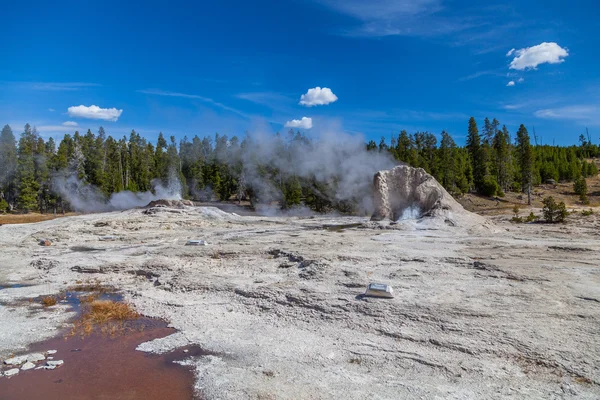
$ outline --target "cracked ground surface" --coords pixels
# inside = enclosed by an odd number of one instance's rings
[[[208,207],[177,210],[161,208],[146,214],[141,210],[79,216],[33,224],[0,227],[0,282],[26,282],[34,286],[0,289],[0,317],[4,328],[0,330],[0,358],[54,333],[70,314],[48,313],[6,305],[17,299],[57,291],[77,281],[92,279],[118,287],[143,315],[165,318],[179,333],[141,345],[139,350],[162,352],[195,342],[215,355],[187,360],[195,369],[197,391],[210,399],[353,399],[442,398],[447,399],[562,398],[600,398],[600,243],[597,217],[570,221],[568,225],[512,224],[497,216],[491,226],[464,228],[427,222],[407,221],[394,225],[368,223],[365,218],[343,217],[287,218],[241,217]],[[387,283],[394,287],[394,300],[360,297],[369,282]],[[209,246],[185,246],[188,239],[205,239]],[[52,241],[49,247],[38,246],[40,238]],[[104,235],[115,235],[115,241],[99,241]]]

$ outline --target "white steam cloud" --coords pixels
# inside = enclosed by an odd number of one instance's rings
[[[380,170],[392,168],[396,163],[388,152],[367,151],[364,138],[358,135],[338,133],[322,135],[318,140],[310,141],[300,135],[290,136],[285,141],[282,137],[265,134],[250,134],[243,147],[227,148],[217,156],[221,162],[228,163],[233,166],[244,165],[237,180],[244,185],[253,189],[256,202],[260,204],[268,204],[273,201],[281,202],[283,198],[281,182],[295,178],[303,180],[319,198],[335,203],[348,201],[356,205],[361,212],[369,212],[373,210],[372,197],[373,175]],[[268,180],[264,171],[270,171],[271,176]]]
[[[150,191],[144,192],[139,192],[123,191],[113,194],[108,198],[103,194],[99,188],[81,181],[73,173],[69,176],[63,176],[55,177],[52,182],[53,190],[58,193],[66,200],[67,200],[73,209],[80,212],[104,212],[124,210],[139,207],[145,206],[152,201],[161,199],[172,200],[181,200],[181,182],[172,174],[166,187],[158,180],[153,180],[154,193]]]

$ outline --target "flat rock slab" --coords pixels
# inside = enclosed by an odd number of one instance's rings
[[[29,370],[35,368],[36,364],[35,364],[32,362],[26,362],[21,368],[21,370]]]
[[[28,355],[27,356],[27,361],[30,362],[36,362],[40,361],[45,360],[46,357],[41,353],[33,353]]]
[[[18,356],[10,358],[5,360],[4,363],[8,365],[20,365],[26,362],[28,356],[26,355],[21,355],[23,356]]]
[[[5,376],[8,377],[18,374],[20,370],[18,368],[14,368],[6,371],[4,373]]]

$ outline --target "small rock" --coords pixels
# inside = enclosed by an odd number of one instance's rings
[[[54,366],[44,366],[44,369],[49,370],[53,370],[57,367],[53,365]]]
[[[57,361],[51,360],[53,361],[47,361],[47,365],[50,366],[56,366],[54,367],[64,364],[64,361],[62,360],[55,360]]]
[[[27,356],[27,361],[30,362],[36,362],[41,361],[45,359],[45,356],[41,353],[33,353],[28,355]]]
[[[57,350],[48,350],[46,353],[50,355],[56,354],[57,352]]]
[[[27,361],[21,368],[21,370],[29,370],[35,368],[35,364],[32,362]]]
[[[184,349],[183,351],[184,353],[188,353],[190,351],[188,349]]]
[[[36,370],[44,369],[47,367],[45,366],[39,366],[34,369]]]
[[[8,365],[20,365],[27,361],[27,355],[21,355],[23,356],[18,356],[8,359],[7,359],[3,362]]]
[[[55,358],[51,356],[50,356],[46,358],[49,360],[53,360]]]
[[[18,374],[20,370],[17,368],[12,368],[14,369],[10,369],[4,372],[4,375],[8,377]]]

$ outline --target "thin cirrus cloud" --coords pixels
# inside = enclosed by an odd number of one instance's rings
[[[307,93],[302,95],[301,96],[299,104],[309,107],[321,105],[326,105],[334,102],[338,100],[338,97],[332,92],[330,88],[324,87],[316,87],[314,88],[308,89]]]
[[[88,106],[80,105],[78,106],[72,106],[68,108],[68,115],[76,118],[97,119],[115,122],[121,115],[123,111],[122,109],[110,108],[102,108],[98,106],[94,105]]]
[[[241,116],[245,118],[250,118],[251,116],[239,110],[234,108],[218,102],[210,98],[194,94],[189,94],[176,92],[166,91],[158,89],[145,89],[143,90],[137,90],[138,93],[160,96],[171,97],[175,97],[198,100],[212,105],[219,108],[232,112]]]
[[[61,125],[68,127],[77,127],[78,125],[78,123],[73,121],[66,121]]]
[[[509,57],[515,55],[509,66],[510,69],[518,70],[535,69],[540,65],[545,63],[552,64],[562,63],[569,54],[567,49],[563,48],[554,42],[544,42],[538,45],[517,50],[512,48],[506,55]]]
[[[535,116],[539,118],[561,120],[569,120],[577,122],[577,123],[598,126],[600,125],[600,106],[596,105],[574,105],[555,108],[542,109],[535,112]]]
[[[285,127],[296,128],[307,129],[311,129],[313,125],[312,122],[312,118],[308,117],[302,117],[300,120],[296,119],[289,121],[285,122]]]
[[[26,87],[32,90],[43,91],[76,91],[84,89],[90,87],[96,87],[101,85],[95,83],[77,82],[22,82]]]
[[[442,0],[374,0],[367,2],[360,0],[312,0],[330,9],[351,17],[359,21],[359,25],[343,31],[341,33],[348,36],[377,37],[398,35],[403,36],[423,36],[428,37],[442,35],[461,31],[469,27],[465,20],[444,14],[445,7]]]

